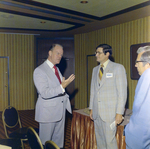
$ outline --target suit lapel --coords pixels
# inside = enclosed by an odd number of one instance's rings
[[[53,78],[55,82],[58,82],[60,84],[58,79],[53,71],[48,65],[46,62],[46,60],[43,64],[43,67],[46,73],[49,77],[49,78]]]
[[[105,82],[106,78],[106,74],[110,72],[111,69],[112,71],[112,62],[110,60],[109,63],[107,65],[106,69],[104,71],[100,84],[100,89],[102,87]]]
[[[99,86],[99,75],[100,65],[97,66],[96,75],[95,73],[96,76],[94,77],[97,77],[96,84],[98,88]]]

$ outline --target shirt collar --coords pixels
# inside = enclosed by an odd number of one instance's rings
[[[104,67],[103,66],[103,70],[106,69],[107,65],[108,64],[110,60],[108,59],[107,61],[103,63]]]
[[[47,58],[46,63],[50,66],[48,67],[53,68],[54,64],[53,66],[53,62],[52,64]]]

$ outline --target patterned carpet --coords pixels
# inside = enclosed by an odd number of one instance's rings
[[[23,111],[19,111],[18,110],[21,121],[23,127],[27,127],[30,126],[34,128],[38,128],[38,124],[34,119],[35,111],[33,110],[21,110]],[[70,116],[67,112],[66,116],[66,120],[65,133],[65,143],[64,147],[65,149],[69,149],[71,148],[70,145],[70,139],[71,123],[71,114]],[[2,112],[0,112],[0,139],[5,139],[6,137],[4,131],[3,125],[2,122]],[[25,149],[30,149],[28,142],[26,142],[24,143]]]

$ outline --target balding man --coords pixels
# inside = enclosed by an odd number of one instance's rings
[[[50,48],[48,52],[48,57],[46,61],[35,69],[33,77],[34,77],[34,83],[37,89],[38,95],[38,99],[36,104],[35,113],[35,120],[40,123],[39,124],[39,135],[43,145],[44,145],[46,141],[51,140],[55,142],[60,148],[63,148],[64,142],[64,132],[65,120],[65,116],[66,108],[71,114],[71,108],[70,104],[69,97],[65,92],[65,88],[75,79],[75,75],[73,74],[67,79],[63,78],[59,70],[55,65],[60,63],[60,61],[63,55],[63,48],[61,45],[57,44],[53,44]]]

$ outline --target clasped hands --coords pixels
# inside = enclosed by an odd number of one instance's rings
[[[115,121],[116,125],[121,123],[124,119],[124,117],[120,114],[116,114]],[[93,114],[92,110],[90,110],[90,117],[92,121],[93,119],[92,113]]]
[[[65,79],[65,77],[63,77],[62,82],[61,84],[64,89],[75,79],[75,75],[73,74],[71,75],[70,75],[68,79]]]

